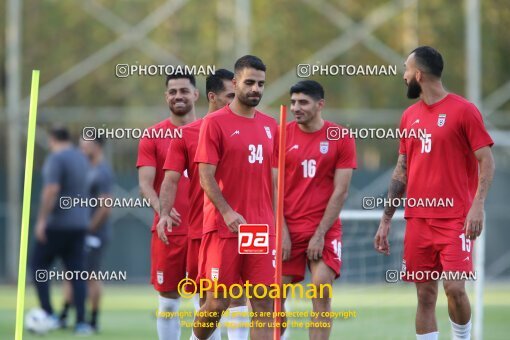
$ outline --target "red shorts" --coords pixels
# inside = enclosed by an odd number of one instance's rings
[[[474,240],[470,240],[465,237],[464,224],[464,218],[448,219],[439,219],[407,218],[406,229],[404,241],[404,253],[402,265],[402,271],[406,273],[403,277],[404,281],[415,282],[425,282],[433,280],[426,273],[434,272],[438,273],[449,272],[472,273],[473,266],[472,261],[472,250],[474,246]]]
[[[158,237],[157,232],[153,231],[152,233],[151,246],[151,282],[157,292],[165,292],[176,291],[179,283],[186,275],[186,261],[187,245],[188,235],[167,235],[169,243],[169,245],[165,245]]]
[[[309,262],[306,252],[307,251],[309,242],[315,231],[308,232],[291,233],[291,252],[290,259],[282,263],[282,276],[293,276],[292,283],[299,282],[303,280],[305,276],[306,266]],[[340,275],[340,271],[342,263],[341,258],[341,238],[342,234],[339,226],[332,226],[325,236],[324,247],[321,260],[335,272],[337,279]]]
[[[221,238],[216,231],[212,231],[205,234],[202,240],[200,251],[200,258],[199,279],[207,279],[212,280],[217,279],[217,283],[230,287],[231,285],[249,281],[253,285],[260,284],[269,285],[275,282],[275,236],[269,236],[269,252],[266,254],[239,254],[238,249],[238,238]]]
[[[198,276],[199,262],[199,257],[200,247],[202,240],[201,238],[195,239],[188,238],[187,256],[186,269],[188,279],[196,280]]]

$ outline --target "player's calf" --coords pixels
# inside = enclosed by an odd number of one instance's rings
[[[230,303],[230,298],[215,297],[213,292],[207,292],[206,300],[204,304],[200,309],[195,317],[191,339],[209,339],[215,330],[221,318],[222,313],[227,309]]]
[[[465,290],[465,281],[444,281],[443,285],[444,287],[448,302],[448,309],[453,338],[457,340],[458,339],[466,340],[470,339],[471,327],[471,311],[469,299]]]
[[[417,307],[416,320],[415,322],[417,338],[421,335],[436,333],[438,329],[436,319],[435,310],[438,292],[438,286],[436,281],[416,283],[418,304]]]
[[[323,260],[310,261],[311,279],[311,283],[316,286],[317,296],[312,298],[312,303],[314,314],[312,318],[313,323],[309,330],[311,340],[312,339],[329,339],[331,331],[331,322],[332,320],[330,316],[331,308],[332,289],[331,288],[334,280],[337,275]]]
[[[252,320],[254,325],[250,331],[250,335],[251,339],[271,339],[273,334],[273,328],[268,327],[273,324],[274,319],[273,318],[274,304],[274,300],[267,296],[260,298],[251,298],[250,301],[254,314]],[[262,294],[257,294],[257,296],[262,296]]]

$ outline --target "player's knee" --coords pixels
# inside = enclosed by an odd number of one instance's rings
[[[236,299],[232,299],[229,307],[232,308],[244,306],[246,306],[246,299],[243,295],[242,297]]]
[[[162,297],[169,299],[177,299],[181,297],[177,291],[168,291],[166,292],[159,292],[159,295]]]
[[[207,309],[212,312],[222,313],[224,311],[229,307],[230,301],[227,299],[210,299],[212,300],[207,300],[206,305],[207,303]]]
[[[467,296],[463,284],[445,284],[444,287],[446,295],[449,300],[453,300],[453,302],[458,303],[462,302]]]
[[[250,303],[254,311],[271,311],[273,307],[273,301],[270,297],[266,297],[260,299],[254,298],[250,300]]]
[[[435,286],[430,285],[426,285],[418,288],[417,292],[418,302],[421,307],[435,307],[435,306],[437,299],[437,287]]]

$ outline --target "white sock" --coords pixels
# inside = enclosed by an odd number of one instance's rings
[[[417,340],[438,340],[439,338],[439,332],[435,331],[437,332],[433,332],[424,334],[416,334],[416,336]]]
[[[179,340],[181,331],[180,326],[180,318],[177,316],[171,318],[167,317],[157,317],[157,328],[159,340]],[[172,299],[159,296],[159,312],[177,312],[179,308],[180,304],[180,299]]]
[[[193,297],[193,302],[195,310],[195,311],[199,311],[200,309],[200,299],[199,294],[195,294]]]
[[[457,324],[450,319],[451,326],[452,330],[452,339],[455,340],[470,340],[471,326],[471,318],[466,324],[462,325]]]
[[[249,327],[241,327],[240,325],[243,324],[248,325],[250,320],[248,314],[248,306],[239,306],[237,307],[229,308],[230,314],[235,313],[242,313],[242,315],[236,315],[235,317],[231,316],[230,321],[233,327],[227,327],[228,337],[229,340],[248,340],[249,332]],[[239,326],[234,325],[239,325]]]

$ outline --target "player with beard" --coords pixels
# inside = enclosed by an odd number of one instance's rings
[[[170,313],[178,311],[180,303],[179,295],[177,291],[178,283],[186,276],[186,263],[189,199],[188,201],[189,181],[188,177],[182,177],[179,182],[174,206],[172,210],[172,216],[182,222],[175,226],[171,231],[167,232],[168,244],[163,243],[158,237],[156,230],[161,208],[159,198],[160,189],[164,176],[163,168],[171,138],[165,138],[165,131],[173,131],[173,133],[166,133],[166,137],[172,134],[175,138],[177,129],[196,120],[194,104],[198,98],[198,91],[195,86],[195,79],[193,75],[173,75],[167,77],[165,97],[170,113],[168,118],[148,128],[149,131],[154,131],[154,136],[163,138],[142,138],[139,144],[137,165],[139,176],[139,185],[142,196],[149,200],[154,212],[154,219],[152,224],[151,257],[151,282],[159,295],[159,313]],[[157,317],[157,324],[158,335],[160,340],[180,339],[180,318]]]
[[[247,55],[237,60],[235,64],[235,76],[233,81],[235,97],[231,104],[204,118],[200,132],[198,146],[195,158],[199,168],[200,183],[205,192],[204,209],[203,237],[199,255],[200,259],[199,278],[210,280],[229,288],[234,284],[249,282],[253,286],[258,284],[268,286],[274,282],[274,240],[275,228],[273,206],[272,156],[276,137],[277,125],[276,120],[255,109],[262,97],[265,84],[265,65],[258,57]],[[230,303],[230,297],[218,286],[218,294],[210,290],[206,292],[206,301],[196,318],[191,339],[208,339],[214,330],[223,312],[227,309]],[[268,246],[269,250],[267,254],[238,254],[238,226],[244,223],[269,224]],[[253,317],[251,321],[268,323],[272,321],[272,316],[260,316],[260,312],[273,312],[273,300],[260,291],[256,292],[247,292],[253,311],[258,315]],[[268,327],[252,327],[249,335],[253,339],[272,339],[272,330]]]
[[[305,278],[306,266],[311,270],[311,283],[317,286],[330,285],[340,276],[341,260],[341,240],[342,230],[339,215],[347,196],[353,170],[356,166],[356,153],[354,139],[350,136],[335,140],[328,139],[328,130],[333,129],[342,129],[339,125],[322,119],[322,110],[325,104],[323,87],[318,82],[304,79],[290,88],[291,102],[290,108],[296,120],[286,125],[286,140],[284,218],[282,248],[282,280],[284,284],[301,282]],[[331,318],[322,316],[331,311],[331,296],[312,297],[313,310],[319,316],[312,319],[313,323],[328,324],[328,327],[309,327],[310,339],[328,339],[331,332]]]
[[[404,111],[399,128],[408,130],[415,129],[426,130],[425,134],[419,138],[402,138],[400,142],[398,162],[393,174],[388,194],[389,200],[401,198],[405,193],[408,199],[453,199],[453,206],[446,205],[431,207],[405,207],[406,228],[402,269],[406,281],[415,282],[418,300],[416,319],[416,339],[434,340],[439,338],[435,310],[438,293],[438,283],[418,273],[430,272],[463,274],[466,278],[472,271],[472,252],[474,241],[482,232],[484,216],[484,203],[494,174],[494,162],[490,147],[494,144],[485,128],[481,114],[476,107],[465,99],[444,89],[441,80],[443,61],[441,54],[431,47],[421,46],[411,52],[406,61],[404,79],[408,87],[407,96],[411,99],[421,99]],[[447,298],[453,339],[470,339],[471,321],[471,310],[464,280],[444,280],[443,285]],[[390,251],[388,236],[395,207],[386,207],[374,240],[375,250],[388,255]]]
[[[173,228],[171,224],[175,222],[170,214],[171,208],[174,204],[179,180],[183,174],[188,173],[190,181],[190,201],[187,268],[187,277],[193,280],[197,279],[199,263],[198,255],[202,238],[203,212],[204,192],[200,185],[198,170],[198,164],[194,162],[200,129],[203,119],[199,119],[183,128],[183,137],[179,139],[173,139],[170,144],[164,168],[165,176],[161,188],[160,197],[161,207],[160,220],[157,226],[157,230],[159,237],[164,243],[168,243],[168,239],[164,229]],[[208,114],[217,111],[231,103],[234,97],[234,91],[232,81],[234,74],[230,71],[223,69],[217,69],[214,74],[207,77],[206,82],[206,92],[209,105]],[[229,339],[234,340],[248,339],[249,330],[241,324],[247,322],[247,318],[227,318],[231,327],[227,328]],[[230,313],[247,314],[248,310],[245,297],[233,299],[229,308]],[[209,339],[221,339],[221,330],[217,329]],[[195,299],[195,310],[199,310],[205,299],[201,299],[200,303]],[[194,298],[199,297],[195,294]]]

